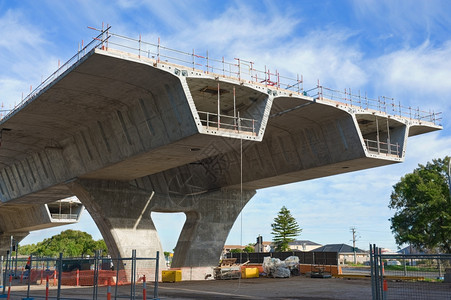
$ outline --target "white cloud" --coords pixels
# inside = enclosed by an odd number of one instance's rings
[[[270,64],[277,68],[282,75],[289,75],[294,77],[296,73],[303,74],[306,83],[305,88],[315,86],[319,78],[321,83],[334,88],[341,87],[359,87],[365,84],[367,80],[364,70],[360,67],[362,54],[358,48],[349,44],[349,40],[355,33],[339,28],[329,29],[309,31],[305,36],[293,38],[286,42],[270,47],[269,46],[261,52],[256,51],[254,56],[256,56],[257,62]],[[248,52],[247,55],[252,55],[252,52]]]
[[[383,86],[394,94],[407,95],[411,95],[412,99],[407,99],[412,101],[414,105],[443,106],[449,109],[448,100],[448,96],[451,92],[451,39],[438,47],[434,47],[430,43],[426,42],[419,47],[402,49],[382,56],[376,59],[372,67],[374,72],[373,77],[379,86]]]
[[[0,16],[0,48],[0,100],[7,108],[11,108],[22,100],[22,93],[25,97],[30,91],[30,86],[34,88],[41,83],[41,81],[55,71],[58,66],[58,59],[48,52],[47,48],[51,44],[45,40],[44,31],[39,27],[27,22],[27,18],[21,12],[9,10],[4,15]]]
[[[424,164],[427,162],[437,158],[443,158],[446,156],[451,156],[451,136],[448,135],[449,129],[446,129],[448,132],[445,132],[445,130],[427,134],[416,136],[408,140],[406,155],[407,157],[406,161],[406,165],[410,165],[412,162],[415,163],[415,167],[417,167],[418,163]]]
[[[232,6],[215,18],[200,19],[195,24],[173,34],[162,37],[161,42],[165,46],[187,52],[194,48],[197,53],[205,54],[208,49],[211,58],[221,59],[224,55],[226,61],[233,62],[236,57],[254,62],[257,69],[264,70],[266,65],[272,73],[278,70],[281,75],[296,78],[296,74],[303,74],[306,84],[309,88],[316,85],[318,79],[333,87],[360,87],[368,81],[364,70],[360,66],[362,62],[362,52],[348,41],[358,33],[344,28],[333,27],[308,31],[303,37],[296,33],[300,26],[304,26],[302,19],[290,12],[282,13],[277,11],[273,14],[262,13],[244,4],[237,4]],[[157,34],[152,32],[143,34],[143,40],[149,39],[155,43]]]
[[[28,57],[19,61],[11,66],[12,65],[7,65],[0,73],[0,105],[3,104],[5,108],[12,109],[16,105],[41,83],[44,80],[58,68],[58,59],[50,54],[43,57],[37,55],[34,57]],[[14,77],[8,76],[8,73],[15,70],[21,74]],[[61,65],[65,62],[60,60]]]
[[[35,47],[45,42],[42,36],[42,33],[39,28],[30,25],[23,14],[9,10],[0,18],[0,30],[2,37],[0,40],[0,47],[10,55],[11,54],[18,55],[17,51],[21,49],[22,53],[26,47]]]
[[[14,105],[19,103],[21,99],[21,90],[27,85],[24,82],[13,78],[4,78],[0,77],[0,105],[2,106],[1,110],[8,110],[13,109]],[[1,113],[4,115],[4,112]]]
[[[441,30],[449,25],[449,2],[445,0],[417,0],[414,5],[405,1],[378,0],[380,1],[366,0],[353,0],[352,5],[355,15],[355,17],[374,31],[381,32],[383,37],[395,37],[407,45],[414,43],[418,37],[423,38],[432,35],[434,31]]]

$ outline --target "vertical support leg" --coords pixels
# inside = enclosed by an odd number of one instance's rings
[[[235,221],[242,209],[255,193],[255,191],[244,191],[241,199],[240,191],[220,191],[203,194],[196,198],[186,212],[186,221],[176,246],[172,263],[172,267],[210,267],[218,264],[223,248],[226,239]],[[203,252],[202,256],[198,255]]]
[[[153,193],[139,189],[124,182],[92,180],[78,180],[68,184],[68,186],[83,203],[97,225],[113,258],[119,258],[130,257],[132,250],[136,249],[138,257],[155,257],[157,251],[162,252],[162,247],[155,226],[150,217],[151,210],[150,210]],[[162,260],[159,267],[164,268],[164,260]]]

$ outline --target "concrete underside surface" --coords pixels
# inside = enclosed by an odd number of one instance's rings
[[[11,248],[13,243],[19,243],[30,233],[26,232],[17,232],[13,233],[4,233],[0,234],[0,256],[5,256],[7,251],[10,251]],[[13,237],[13,241],[12,242],[11,237]]]
[[[185,212],[187,219],[175,251],[174,263],[181,267],[208,267],[216,264],[229,231],[238,214],[257,189],[391,164],[404,161],[407,137],[441,129],[434,124],[347,105],[321,98],[315,99],[305,95],[256,83],[216,75],[124,54],[119,51],[94,49],[1,123],[2,139],[0,150],[0,211],[40,205],[75,195],[84,203],[99,227],[113,254],[124,255],[132,249],[148,247],[143,253],[149,255],[162,248],[149,212]],[[197,249],[212,249],[205,259],[194,255]],[[13,227],[17,231],[33,228],[33,224],[21,223]],[[0,232],[8,232],[7,224],[0,223]]]

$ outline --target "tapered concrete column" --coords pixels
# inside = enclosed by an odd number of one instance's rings
[[[132,256],[132,250],[137,249],[137,257],[143,257],[152,258],[156,257],[156,252],[160,250],[160,268],[166,269],[165,262],[161,244],[153,222],[150,217],[150,205],[153,193],[133,187],[127,183],[115,181],[85,180],[77,180],[68,184],[69,187],[85,206],[100,230],[110,253],[113,258],[128,258]]]
[[[152,200],[152,211],[167,212],[185,212],[186,216],[186,220],[175,249],[174,256],[171,267],[175,268],[184,267],[208,267],[217,266],[222,252],[224,244],[231,229],[240,212],[256,192],[253,190],[240,192],[239,190],[219,190],[212,192],[207,192],[200,194],[179,197],[159,195],[157,193]]]

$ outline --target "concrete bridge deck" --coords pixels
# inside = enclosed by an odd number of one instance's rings
[[[407,137],[441,129],[434,119],[412,118],[326,98],[326,90],[319,86],[312,97],[302,90],[285,89],[269,80],[243,79],[239,70],[238,77],[222,75],[207,71],[203,71],[160,60],[161,52],[154,58],[113,49],[110,37],[99,42],[58,73],[11,114],[0,122],[1,137],[0,158],[0,213],[10,209],[28,209],[74,195],[78,197],[92,215],[113,255],[119,256],[138,246],[136,241],[144,242],[140,255],[145,256],[160,249],[159,239],[150,216],[151,211],[186,213],[187,219],[175,251],[174,265],[179,266],[215,266],[229,231],[240,211],[257,189],[396,163],[404,161]],[[195,258],[196,249],[213,249],[205,258]],[[17,223],[15,230],[25,227]],[[241,146],[244,163],[241,167]]]

